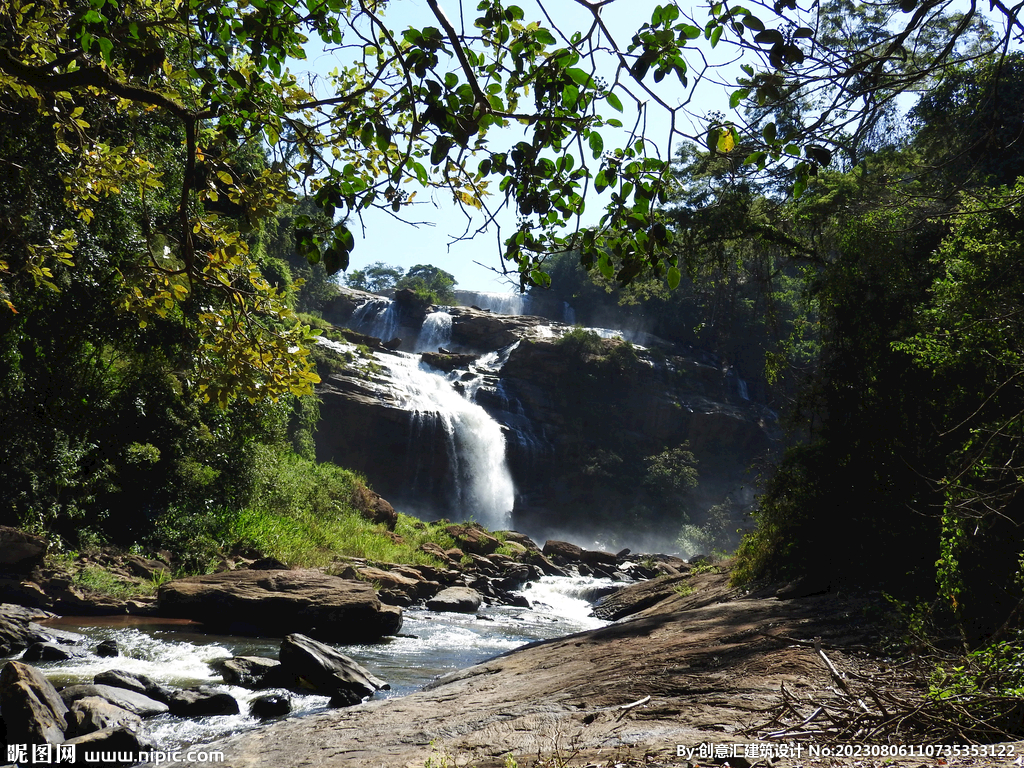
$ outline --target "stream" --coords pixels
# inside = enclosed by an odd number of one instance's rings
[[[58,662],[35,663],[57,687],[91,682],[97,673],[113,669],[141,673],[162,684],[178,687],[206,686],[232,694],[239,703],[242,714],[184,719],[163,715],[144,721],[143,732],[162,750],[172,750],[203,743],[260,726],[263,722],[247,714],[250,702],[258,696],[287,693],[292,703],[292,718],[328,710],[328,698],[275,689],[255,691],[225,684],[210,662],[241,655],[277,658],[281,639],[204,634],[198,625],[182,620],[134,617],[67,618],[52,623],[56,627],[86,635],[90,647],[103,640],[115,639],[122,655],[105,659],[94,655]],[[477,614],[436,613],[416,608],[405,609],[402,634],[374,644],[335,646],[389,684],[392,689],[379,692],[374,698],[390,698],[409,694],[440,676],[461,669],[537,640],[550,639],[607,624],[590,615],[592,599],[618,584],[610,580],[585,577],[545,577],[521,590],[533,607],[484,606]]]

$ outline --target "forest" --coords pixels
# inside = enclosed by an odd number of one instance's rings
[[[258,549],[270,515],[304,509],[359,509],[370,493],[352,472],[314,462],[319,316],[349,258],[361,213],[373,207],[411,218],[416,192],[445,193],[485,226],[510,210],[516,221],[496,262],[526,290],[550,292],[571,302],[583,323],[614,312],[661,336],[713,352],[743,373],[785,420],[790,443],[778,466],[764,471],[754,528],[736,553],[738,580],[814,577],[833,587],[882,591],[912,614],[956,630],[966,648],[1018,643],[1024,587],[1024,499],[1024,290],[1022,238],[1024,71],[1017,9],[909,1],[861,6],[842,2],[697,9],[661,6],[622,44],[602,22],[601,4],[579,3],[585,20],[578,32],[526,17],[522,8],[484,0],[460,32],[432,1],[436,24],[397,32],[384,22],[402,3],[169,0],[6,0],[0,13],[0,425],[0,522],[44,533],[71,550],[88,542],[188,552],[187,567],[203,569],[215,551],[241,542]],[[728,115],[672,106],[701,79],[725,78],[696,52],[730,46],[743,74],[720,85],[734,110]],[[353,56],[317,94],[288,69],[312,34]],[[652,138],[622,123],[645,104],[671,116],[672,155],[659,158]],[[426,264],[390,277],[379,263],[356,280],[401,279],[442,299],[453,277]],[[583,212],[594,195],[605,207],[597,224]],[[1010,691],[1024,686],[1020,671],[1001,683]]]

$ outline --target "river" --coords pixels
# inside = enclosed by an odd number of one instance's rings
[[[253,691],[225,684],[210,663],[238,655],[277,657],[281,640],[207,634],[190,622],[134,617],[64,618],[55,625],[87,636],[90,648],[102,640],[115,639],[122,656],[107,659],[93,655],[67,661],[35,663],[56,686],[91,682],[97,673],[114,669],[144,674],[157,682],[178,687],[206,686],[229,693],[238,700],[242,714],[184,719],[164,715],[144,721],[144,732],[160,750],[171,750],[204,743],[233,733],[259,727],[262,722],[247,714],[251,700],[269,693],[288,694],[294,717],[328,710],[328,697],[273,690]],[[449,672],[464,668],[534,641],[550,639],[606,624],[590,615],[592,599],[617,584],[609,580],[583,577],[545,577],[521,590],[533,607],[484,606],[477,614],[432,613],[424,609],[405,609],[401,635],[373,644],[336,646],[391,686],[390,690],[377,693],[377,699],[402,696]]]

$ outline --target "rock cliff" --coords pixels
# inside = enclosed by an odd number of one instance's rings
[[[516,490],[511,526],[540,538],[596,537],[611,545],[620,543],[652,550],[675,538],[685,517],[699,528],[713,507],[735,530],[751,497],[751,465],[769,456],[779,436],[772,411],[743,397],[734,377],[697,352],[659,343],[645,348],[578,329],[573,331],[541,317],[501,315],[469,306],[446,308],[451,334],[442,341],[442,354],[430,349],[420,364],[477,403],[500,425],[505,437],[505,458]],[[375,489],[404,510],[435,517],[459,516],[451,498],[454,474],[465,469],[466,456],[450,420],[434,418],[396,383],[385,349],[376,348],[374,360],[359,360],[325,377],[319,391],[322,401],[317,456],[364,472]],[[651,479],[652,467],[660,453],[689,449],[696,461],[699,486],[666,495]],[[423,318],[399,307],[387,306],[389,325],[403,340],[399,350],[414,348]],[[350,291],[334,322],[348,322],[368,302],[381,302],[380,297]],[[658,531],[660,542],[636,538],[640,529]]]

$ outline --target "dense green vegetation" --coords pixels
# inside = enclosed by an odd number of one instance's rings
[[[406,270],[399,266],[389,265],[382,262],[376,262],[361,270],[354,270],[345,276],[346,285],[356,289],[389,295],[398,290],[410,290],[414,292],[421,303],[450,306],[456,303],[454,289],[457,282],[453,275],[432,265],[416,265]]]
[[[1020,487],[1024,425],[1021,388],[1024,243],[1021,239],[1020,98],[1024,57],[1013,53],[954,70],[913,107],[903,129],[863,150],[857,162],[818,172],[795,199],[779,195],[772,180],[728,154],[688,149],[679,157],[677,193],[667,211],[674,221],[687,270],[674,293],[655,280],[639,278],[622,290],[610,276],[580,270],[578,254],[566,254],[550,263],[554,296],[573,305],[582,322],[639,327],[716,355],[721,365],[735,365],[765,401],[784,411],[792,445],[763,483],[754,530],[739,550],[740,579],[810,577],[837,587],[868,587],[929,604],[971,644],[1000,637],[1020,619],[1024,571]]]

